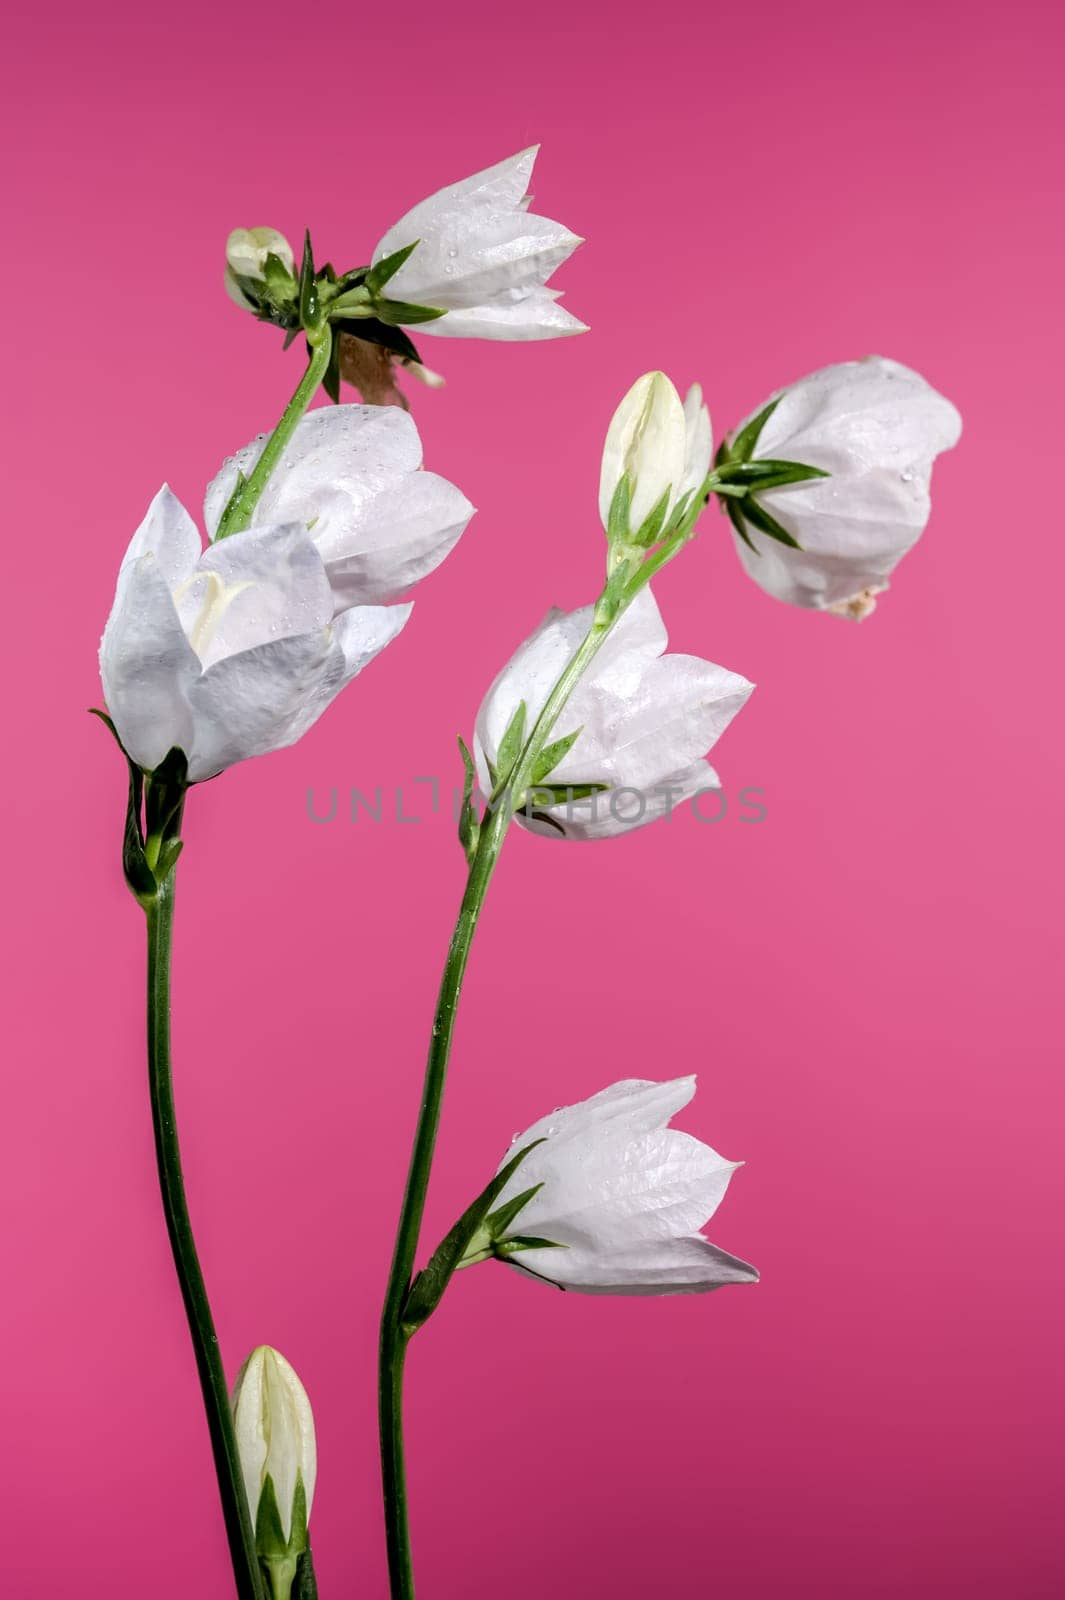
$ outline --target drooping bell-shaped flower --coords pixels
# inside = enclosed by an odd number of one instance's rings
[[[551,736],[553,740],[581,730],[571,748],[546,778],[550,787],[574,791],[555,800],[549,790],[536,791],[516,819],[534,832],[577,839],[609,838],[671,814],[673,807],[701,791],[719,787],[719,780],[704,758],[751,693],[753,685],[743,677],[697,657],[666,653],[667,633],[651,590],[645,587],[626,610],[576,686]],[[485,697],[477,717],[474,750],[480,786],[490,794],[503,733],[523,700],[527,708],[526,727],[531,728],[558,676],[590,629],[593,606],[568,613],[554,610],[501,671]],[[600,786],[598,792],[582,794],[589,786]]]
[[[746,521],[748,543],[737,532],[735,546],[746,571],[768,594],[793,604],[859,619],[870,613],[899,561],[921,536],[930,515],[930,480],[935,456],[957,443],[962,427],[957,409],[915,372],[886,358],[872,356],[823,368],[781,392],[726,440],[725,451],[767,411],[748,456],[749,460],[795,462],[819,469],[827,475],[759,491],[755,501],[801,548],[792,548]],[[745,500],[734,501],[729,514],[743,516]]]
[[[559,291],[547,288],[548,279],[582,240],[567,228],[529,211],[528,187],[539,146],[533,146],[498,164],[451,185],[419,203],[388,230],[373,253],[374,265],[412,245],[417,246],[387,284],[390,299],[443,309],[447,314],[419,326],[419,334],[504,340],[537,340],[584,332],[587,327],[559,305]]]
[[[690,1076],[663,1083],[640,1080],[619,1081],[579,1104],[554,1111],[516,1138],[510,1153],[534,1145],[494,1202],[496,1216],[509,1214],[505,1232],[494,1239],[492,1251],[517,1269],[568,1290],[596,1294],[658,1295],[707,1292],[727,1284],[758,1281],[757,1269],[713,1245],[700,1231],[717,1210],[737,1166],[691,1135],[669,1127],[670,1119],[692,1099],[697,1082]],[[531,1190],[535,1190],[515,1213],[512,1202]]]
[[[378,605],[400,599],[445,559],[466,527],[475,508],[449,480],[422,469],[422,446],[414,419],[395,407],[340,405],[313,410],[301,420],[257,503],[250,526],[292,522],[304,523],[323,560],[338,611],[354,605]],[[228,459],[206,492],[205,517],[209,535],[213,537],[240,474],[249,476],[269,437],[264,435]]]
[[[335,600],[322,558],[302,521],[251,528],[202,549],[199,531],[178,499],[164,485],[135,534],[120,569],[115,598],[100,647],[100,669],[107,707],[126,752],[144,771],[152,771],[174,746],[186,752],[189,782],[208,779],[239,760],[291,745],[312,725],[336,695],[399,633],[409,617],[411,606],[354,606],[335,616]]]
[[[299,1557],[309,1549],[308,1524],[318,1470],[314,1421],[308,1396],[294,1369],[279,1351],[264,1345],[252,1352],[241,1370],[233,1392],[232,1407],[237,1448],[259,1557],[270,1583],[272,1599],[289,1594]]]
[[[662,371],[644,374],[627,393],[612,418],[605,441],[601,467],[599,509],[605,530],[620,537],[634,538],[656,507],[663,507],[653,532],[658,533],[675,507],[702,484],[710,468],[712,452],[711,423],[699,384],[693,385],[683,405],[675,387]],[[612,509],[621,511],[623,527],[612,528]],[[624,498],[618,507],[616,495],[624,482]]]

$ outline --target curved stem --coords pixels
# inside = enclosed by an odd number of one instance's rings
[[[171,872],[145,906],[148,937],[147,1033],[150,1098],[159,1180],[168,1233],[192,1341],[211,1441],[237,1593],[239,1600],[263,1600],[263,1588],[232,1422],[228,1390],[208,1298],[197,1255],[184,1189],[173,1095],[170,1043],[170,984],[175,874]]]
[[[388,1565],[392,1600],[412,1600],[415,1594],[410,1543],[402,1412],[406,1351],[415,1329],[403,1323],[424,1213],[461,990],[476,927],[511,818],[510,797],[521,797],[531,782],[536,759],[543,750],[575,686],[625,610],[654,573],[674,557],[685,541],[680,537],[638,568],[607,617],[594,613],[589,631],[553,685],[507,781],[507,793],[485,816],[447,956],[434,1019],[420,1107],[381,1323],[379,1353],[379,1424]]]
[[[411,1600],[414,1590],[409,1535],[402,1427],[402,1398],[404,1358],[411,1331],[403,1326],[402,1317],[416,1254],[438,1130],[459,998],[475,929],[510,820],[507,808],[498,808],[485,823],[471,867],[445,964],[435,1015],[420,1107],[381,1324],[379,1374],[379,1413],[386,1535],[391,1592],[395,1600]]]
[[[332,332],[327,324],[307,335],[311,342],[311,351],[307,369],[249,476],[235,488],[219,522],[215,541],[247,528],[263,491],[287,444],[315,395],[328,368],[332,346]]]

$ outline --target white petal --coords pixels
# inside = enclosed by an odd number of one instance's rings
[[[927,383],[918,373],[884,357],[872,356],[860,360],[835,364],[821,369],[784,390],[777,406],[763,427],[755,452],[757,458],[798,459],[836,471],[931,461],[936,454],[955,445],[961,433],[961,419],[955,407]],[[798,452],[816,450],[819,460]]]
[[[516,302],[487,304],[470,309],[449,312],[443,317],[419,326],[417,336],[466,337],[529,342],[573,335],[588,331],[588,326],[564,309],[553,291],[542,289],[531,293]]]
[[[671,817],[677,809],[698,795],[721,787],[720,778],[708,762],[701,760],[682,770],[664,774],[648,787],[641,789],[623,783],[584,800],[564,801],[550,807],[516,813],[515,821],[528,831],[545,837],[582,842],[612,838],[631,833],[656,821]],[[539,819],[544,815],[553,818],[554,824]]]
[[[512,1257],[508,1264],[520,1271],[545,1277],[573,1293],[645,1296],[709,1292],[727,1284],[758,1282],[758,1269],[718,1248],[700,1235],[638,1246],[632,1250],[605,1255],[585,1250],[529,1250]]]
[[[308,1519],[312,1508],[317,1471],[316,1442],[313,1415],[308,1396],[297,1374],[280,1352],[264,1345],[251,1354],[238,1376],[233,1395],[234,1426],[245,1489],[253,1523],[256,1517],[260,1497],[267,1475],[272,1478],[284,1536],[290,1538],[293,1501],[298,1476],[302,1478]]]
[[[824,469],[830,477],[770,491],[760,497],[765,507],[803,546],[795,551],[753,531],[753,551],[736,538],[737,553],[750,576],[771,595],[791,603],[819,609],[843,608],[867,591],[883,590],[893,569],[921,535],[930,514],[929,484],[935,455],[958,441],[961,423],[956,409],[913,371],[877,356],[823,369],[786,390],[765,425],[756,448],[756,457],[795,460]]]
[[[519,209],[528,188],[539,146],[534,145],[505,160],[442,189],[413,207],[383,236],[372,255],[374,264],[419,239],[424,239],[433,232],[439,215],[451,209],[461,200],[472,212]]]
[[[215,543],[207,549],[195,572],[176,595],[183,626],[205,669],[226,657],[286,637],[323,629],[333,614],[333,598],[320,554],[302,525],[254,527]]]
[[[628,474],[632,485],[630,525],[634,533],[667,490],[675,501],[685,474],[686,426],[684,409],[674,386],[662,372],[652,371],[639,378],[622,399],[613,416],[606,435],[602,457],[599,496],[600,517],[605,528],[615,492],[622,475]]]
[[[172,588],[185,579],[195,566],[201,555],[202,541],[199,531],[190,515],[165,483],[153,499],[143,520],[134,534],[123,558],[123,564],[134,562],[144,554],[152,553],[166,582]]]
[[[635,1135],[666,1127],[674,1115],[691,1101],[696,1091],[696,1079],[694,1074],[663,1082],[639,1079],[621,1080],[571,1106],[559,1108],[536,1122],[514,1140],[497,1171],[520,1149],[538,1139],[550,1137],[555,1144],[604,1130]],[[512,1184],[514,1194],[529,1186],[526,1181],[517,1181],[527,1169],[524,1162]],[[509,1186],[504,1195],[512,1193]]]
[[[190,753],[193,735],[193,721],[187,696],[200,675],[200,662],[187,641],[159,559],[151,551],[123,567],[115,600],[100,647],[100,669],[106,704],[126,751],[137,764],[151,771],[175,745]]]
[[[695,383],[689,390],[684,403],[686,438],[685,469],[679,493],[681,495],[698,489],[704,481],[710,469],[713,453],[713,444],[710,414],[703,400],[702,387]]]
[[[508,213],[490,212],[472,215],[468,206],[459,206],[438,216],[431,234],[423,238],[411,256],[390,281],[386,292],[394,298],[452,310],[470,309],[484,304],[517,301],[534,288],[542,287],[582,240],[560,223],[518,209]]]
[[[475,509],[457,487],[431,472],[413,472],[353,508],[347,520],[334,513],[316,542],[323,559],[337,608],[393,601],[403,596],[443,561],[465,529]]]
[[[312,525],[316,540],[342,529],[359,506],[421,466],[422,448],[414,420],[399,408],[343,405],[318,408],[302,419],[265,488],[254,513],[252,524],[295,522]],[[264,434],[227,460],[209,486],[205,501],[205,518],[212,539],[240,472],[249,475],[269,438]]]

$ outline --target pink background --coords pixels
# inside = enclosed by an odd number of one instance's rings
[[[961,406],[967,433],[936,474],[933,524],[873,621],[858,629],[773,604],[743,576],[719,519],[658,589],[676,643],[749,674],[760,689],[716,753],[727,788],[764,787],[764,824],[676,822],[594,849],[514,836],[490,898],[465,997],[430,1217],[431,1243],[486,1177],[516,1129],[618,1077],[700,1071],[701,1092],[682,1124],[746,1163],[711,1232],[763,1270],[760,1288],[656,1303],[561,1298],[491,1266],[464,1275],[411,1357],[409,1440],[420,1593],[432,1596],[1048,1596],[1061,1590],[1061,1084],[1056,991],[1060,841],[1060,465],[1060,10],[1040,3],[612,7],[230,7],[193,0],[179,8],[26,6],[5,27],[0,105],[6,165],[5,454],[8,807],[4,970],[13,983],[2,1153],[6,1419],[0,1449],[5,1591],[24,1596],[223,1597],[231,1593],[204,1426],[155,1191],[142,1060],[142,921],[117,872],[124,778],[116,752],[83,708],[99,700],[94,653],[125,541],[164,476],[194,506],[221,456],[275,420],[300,366],[221,294],[221,248],[230,226],[270,221],[350,266],[422,194],[539,138],[538,205],[590,240],[559,278],[591,336],[533,347],[423,341],[449,388],[414,396],[429,458],[481,508],[455,557],[421,590],[410,629],[296,749],[235,771],[191,798],[178,920],[176,1046],[188,1182],[228,1367],[265,1339],[296,1363],[317,1406],[321,1479],[312,1523],[323,1597],[384,1595],[373,1422],[375,1325],[437,977],[463,874],[448,822],[311,825],[306,790],[407,785],[408,811],[429,809],[414,775],[457,776],[454,747],[491,675],[549,605],[591,599],[603,560],[594,502],[601,435],[619,393],[649,365],[704,382],[720,433],[782,381],[873,349],[915,365]]]

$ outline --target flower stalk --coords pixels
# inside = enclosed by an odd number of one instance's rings
[[[159,1181],[166,1225],[194,1352],[211,1443],[238,1600],[264,1600],[253,1529],[244,1488],[218,1340],[196,1248],[185,1193],[173,1092],[170,1029],[171,964],[176,863],[159,883],[155,894],[144,901],[147,925],[147,1041],[150,1101]],[[181,802],[160,846],[180,838]],[[146,855],[159,852],[151,838],[146,841]]]
[[[332,353],[333,333],[327,323],[307,330],[310,353],[307,368],[252,471],[247,478],[237,484],[222,515],[215,537],[216,541],[248,528],[262,493],[296,428],[306,413],[329,367]]]
[[[392,1600],[413,1600],[415,1593],[410,1535],[403,1428],[403,1387],[407,1348],[421,1321],[405,1320],[436,1144],[461,991],[478,922],[512,817],[533,782],[534,769],[572,692],[624,612],[648,582],[692,538],[694,515],[648,560],[615,566],[603,589],[587,634],[559,675],[508,774],[501,772],[496,791],[477,832],[477,844],[471,851],[467,881],[447,956],[435,1011],[422,1094],[382,1316],[379,1347],[379,1427],[387,1556]]]

